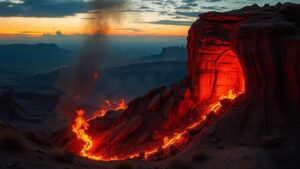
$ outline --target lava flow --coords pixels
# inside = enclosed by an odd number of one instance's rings
[[[101,160],[105,161],[107,159],[105,159],[101,156],[91,155],[89,152],[89,151],[93,146],[93,141],[91,137],[86,133],[87,129],[88,131],[89,125],[88,121],[92,120],[96,118],[105,116],[108,111],[111,110],[119,110],[126,109],[126,104],[125,99],[123,99],[115,106],[108,100],[105,101],[105,106],[90,119],[88,120],[85,119],[84,114],[85,116],[85,111],[83,110],[78,110],[77,113],[77,117],[76,117],[72,126],[72,132],[76,135],[77,139],[82,141],[84,144],[82,148],[81,149],[80,154],[81,156],[96,160]]]
[[[109,110],[113,110],[117,111],[119,110],[123,110],[127,108],[125,99],[120,99],[122,100],[118,103],[115,101],[105,100],[105,105],[103,107],[101,106],[100,110],[95,113],[94,114],[89,120],[88,118],[88,121],[91,120],[105,116],[106,114]]]
[[[84,117],[85,112],[82,110],[78,110],[77,112],[77,116],[75,120],[73,125],[72,126],[72,130],[76,135],[77,139],[78,139],[84,142],[84,144],[80,152],[80,154],[81,156],[96,160],[101,160],[101,157],[97,156],[90,155],[88,152],[92,147],[93,146],[93,142],[91,137],[85,132],[89,127],[89,123],[88,122]]]
[[[90,153],[90,150],[94,148],[94,140],[90,135],[86,133],[89,127],[89,120],[85,119],[84,115],[86,111],[80,110],[77,112],[77,116],[72,126],[72,132],[76,135],[77,139],[84,143],[82,147],[79,155],[85,157],[95,160],[107,161],[120,160],[128,159],[132,158],[136,158],[140,156],[140,152],[133,153],[125,156],[117,156],[109,157],[104,154],[102,155]],[[207,120],[207,115],[213,111],[217,116],[222,107],[222,105],[219,100],[218,102],[210,105],[207,111],[201,113],[201,117],[195,122],[191,124],[182,131],[174,133],[172,137],[164,137],[161,145],[152,148],[143,152],[143,159],[147,159],[151,156],[156,154],[159,149],[165,150],[173,145],[176,145],[181,143],[190,130],[195,128]],[[106,100],[106,106],[98,112],[100,113],[94,117],[101,117],[105,116],[106,112],[112,109],[117,110],[126,108],[125,101],[126,100],[122,100],[117,107],[112,108],[110,102]],[[240,92],[235,92],[235,89],[230,89],[227,95],[223,96],[218,100],[226,99],[233,100],[241,94]]]
[[[216,113],[218,113],[221,108],[222,108],[222,104],[221,104],[220,100],[226,99],[233,100],[239,96],[239,95],[243,93],[244,92],[235,92],[235,90],[234,89],[230,89],[227,95],[226,96],[222,95],[219,100],[219,101],[215,103],[210,106],[210,110]]]

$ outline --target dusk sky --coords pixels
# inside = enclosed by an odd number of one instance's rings
[[[136,36],[186,36],[188,29],[193,21],[197,18],[198,14],[209,11],[225,11],[235,9],[256,3],[262,5],[266,3],[273,4],[287,1],[269,0],[131,0],[129,1],[124,9],[114,12],[121,12],[123,17],[121,18],[120,23],[113,24],[110,28],[109,35]],[[87,21],[89,16],[88,12],[91,10],[88,6],[89,0],[0,0],[0,39],[3,40],[10,38],[22,37],[26,36],[33,37],[50,36],[67,35],[67,36],[87,34],[91,33],[87,28]],[[297,2],[300,0],[289,0],[289,2]]]

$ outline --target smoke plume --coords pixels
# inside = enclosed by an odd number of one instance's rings
[[[79,57],[78,63],[71,68],[63,71],[60,76],[56,85],[56,86],[66,94],[60,98],[57,110],[62,117],[67,120],[71,120],[75,117],[75,112],[80,106],[80,102],[87,100],[91,95],[93,91],[96,80],[99,78],[100,74],[98,71],[99,67],[108,47],[108,42],[106,36],[109,29],[120,22],[122,17],[122,13],[120,12],[126,5],[126,0],[92,0],[87,2],[91,10],[88,13],[89,16],[87,20],[87,30],[93,34],[87,39]]]

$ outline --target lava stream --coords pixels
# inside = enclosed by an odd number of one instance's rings
[[[84,142],[84,144],[80,152],[80,154],[81,156],[96,160],[102,160],[102,157],[100,156],[94,156],[89,154],[88,151],[92,148],[93,144],[92,138],[86,133],[86,129],[87,131],[89,127],[89,124],[85,118],[84,117],[85,112],[82,110],[78,110],[77,112],[77,116],[72,126],[72,130],[75,134],[78,140],[80,140]]]
[[[226,99],[233,100],[239,96],[239,95],[243,93],[244,92],[235,92],[235,90],[234,89],[230,89],[227,95],[224,96],[224,95],[221,96],[218,102],[215,103],[209,106],[211,111],[214,111],[215,113],[219,113],[218,112],[222,107],[220,100]]]
[[[105,100],[105,105],[89,119],[87,120],[89,121],[94,119],[97,118],[105,116],[108,111],[110,110],[114,110],[116,111],[121,110],[125,110],[127,108],[125,99],[120,99],[122,100],[118,103],[117,103],[114,101]]]
[[[89,127],[88,119],[87,121],[84,117],[85,112],[82,110],[77,111],[77,116],[72,126],[72,130],[76,136],[79,141],[85,142],[80,152],[80,155],[94,160],[108,161],[121,160],[135,158],[139,156],[140,152],[135,153],[122,157],[115,156],[113,157],[105,157],[105,155],[95,155],[88,153],[93,147],[93,139],[86,132]],[[211,112],[216,112],[217,116],[222,107],[220,101],[216,102],[216,103],[209,105],[209,110],[203,113],[200,119],[190,125],[184,130],[178,133],[174,133],[172,137],[164,137],[162,145],[148,150],[144,151],[144,159],[148,159],[152,155],[156,154],[159,148],[166,149],[173,145],[180,143],[184,139],[184,135],[188,133],[189,130],[194,128],[198,126],[205,121],[207,116]],[[241,94],[240,92],[236,92],[232,88],[226,96],[221,96],[219,100],[226,99],[233,100]],[[100,117],[104,117],[110,106],[110,102],[107,102],[107,107],[105,107],[93,118]],[[119,104],[120,107],[116,106],[114,110],[118,110],[126,108],[125,100],[121,100],[123,101]]]

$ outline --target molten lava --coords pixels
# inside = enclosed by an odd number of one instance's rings
[[[94,148],[93,146],[95,145],[93,139],[90,135],[86,133],[89,127],[89,120],[86,120],[84,116],[85,112],[82,110],[77,111],[77,116],[72,126],[72,132],[76,135],[77,139],[84,143],[82,147],[79,156],[86,157],[95,160],[107,161],[120,160],[128,159],[132,158],[136,158],[140,156],[140,152],[138,152],[123,156],[115,156],[109,157],[105,154],[96,154],[90,153],[90,150]],[[149,159],[149,157],[157,153],[159,149],[166,150],[172,146],[184,142],[185,138],[190,130],[195,128],[207,120],[207,116],[211,111],[216,113],[222,109],[222,106],[219,100],[217,103],[214,103],[208,106],[209,108],[207,111],[203,112],[200,118],[193,123],[186,127],[183,131],[174,133],[172,137],[164,137],[161,145],[143,151],[144,153],[142,159]],[[126,108],[125,100],[123,99],[116,107],[112,106],[111,102],[107,100],[106,102],[106,106],[103,107],[94,118],[99,117],[104,117],[108,110],[118,110]],[[218,100],[226,99],[233,100],[238,97],[241,92],[237,92],[233,89],[230,89],[226,95],[222,95]]]
[[[88,151],[92,148],[93,144],[92,138],[86,133],[86,131],[89,127],[89,124],[84,117],[85,112],[82,110],[78,110],[77,112],[77,116],[72,126],[72,130],[75,134],[78,140],[82,141],[84,144],[80,152],[80,154],[81,156],[96,160],[101,160],[101,157],[95,156],[89,154]]]
[[[244,93],[244,91],[242,92],[235,92],[235,90],[234,89],[230,89],[227,95],[224,96],[224,95],[221,96],[218,102],[215,103],[210,106],[210,110],[216,113],[220,112],[219,111],[222,107],[220,100],[226,99],[233,100],[239,96],[240,94]]]
[[[112,101],[106,100],[105,103],[106,105],[97,113],[96,113],[94,117],[88,120],[85,119],[84,114],[85,116],[85,111],[83,110],[78,110],[77,113],[77,117],[76,117],[72,126],[72,132],[76,135],[77,139],[83,142],[84,143],[82,148],[81,149],[80,154],[82,157],[86,157],[94,160],[98,160],[107,161],[107,159],[105,159],[101,156],[91,155],[89,152],[89,150],[93,147],[94,143],[91,137],[86,133],[87,129],[88,131],[89,125],[88,121],[92,120],[98,117],[102,117],[105,116],[108,110],[119,110],[126,109],[126,104],[125,99],[122,99],[119,103],[115,105],[110,102]]]
[[[117,111],[119,110],[123,110],[127,108],[125,99],[120,99],[122,100],[118,103],[115,101],[105,100],[105,105],[103,106],[104,107],[100,106],[100,110],[93,115],[89,120],[92,120],[96,118],[105,116],[106,114],[109,110],[113,110]]]

